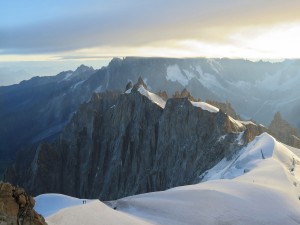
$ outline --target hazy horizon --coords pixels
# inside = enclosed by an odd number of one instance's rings
[[[114,57],[108,57],[99,59],[91,60],[75,60],[53,61],[24,61],[0,62],[0,86],[7,86],[19,83],[24,80],[28,80],[36,76],[55,76],[61,72],[70,70],[75,71],[78,66],[82,65],[91,66],[95,69],[99,69],[104,66],[107,66],[110,61],[114,58],[124,58],[119,56]],[[230,59],[239,59],[252,61],[277,62],[282,62],[290,59],[259,59],[255,60],[251,59],[235,58],[227,58]],[[210,58],[206,57],[185,57],[188,58]],[[181,58],[179,57],[161,57],[164,58]],[[145,57],[143,56],[130,56],[133,57]],[[212,59],[218,59],[217,57]]]

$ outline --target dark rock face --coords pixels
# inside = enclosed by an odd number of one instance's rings
[[[38,148],[30,163],[22,162],[22,157],[19,157],[15,165],[7,170],[6,179],[23,185],[33,193],[57,192],[73,196],[106,200],[115,199],[130,195],[146,192],[164,190],[175,186],[190,184],[198,182],[202,173],[213,166],[223,158],[232,154],[241,147],[237,140],[238,134],[247,128],[235,125],[226,114],[221,111],[217,113],[212,113],[192,105],[188,98],[174,98],[168,100],[164,109],[159,106],[138,91],[139,86],[135,85],[129,94],[121,94],[110,92],[99,94],[94,94],[90,102],[83,104],[63,131],[58,141],[53,144],[41,144]],[[143,81],[138,83],[143,86]],[[250,141],[250,136],[245,140]]]
[[[291,146],[298,148],[300,148],[300,135],[298,130],[290,125],[286,120],[282,119],[281,115],[278,111],[274,116],[274,117],[269,127],[270,134],[272,135],[280,141]]]
[[[18,224],[27,225],[45,225],[47,224],[42,216],[37,213],[33,208],[35,204],[35,201],[32,196],[27,195],[23,188],[15,187],[10,184],[11,183],[6,183],[0,182],[0,224],[7,225],[20,225]]]
[[[85,81],[95,72],[92,68],[82,65],[75,71],[68,71],[60,73],[56,76],[46,77],[35,77],[27,81],[23,81],[19,84],[5,87],[0,87],[0,152],[0,164],[8,161],[14,159],[17,151],[23,148],[37,144],[42,140],[53,140],[67,123],[70,119],[72,114],[76,111],[79,105],[90,98],[92,91],[85,91],[89,88],[83,88]],[[1,170],[0,175],[1,178]]]

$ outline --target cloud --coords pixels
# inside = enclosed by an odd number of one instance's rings
[[[275,0],[259,1],[261,0],[221,1],[214,0],[210,1],[199,0],[175,1],[144,0],[146,1],[131,0],[129,1],[112,1],[109,6],[103,1],[83,1],[87,3],[91,3],[95,5],[82,5],[82,11],[79,4],[72,8],[72,5],[64,5],[66,13],[61,12],[57,15],[53,11],[53,15],[39,21],[34,12],[32,22],[1,26],[0,27],[0,54],[44,54],[77,51],[81,49],[118,47],[139,48],[155,45],[155,43],[169,43],[173,41],[192,40],[209,44],[229,44],[232,36],[248,27],[264,28],[265,29],[276,24],[293,22],[299,18],[300,1],[292,0],[287,1]],[[47,10],[47,8],[37,8],[36,10]],[[38,15],[43,14],[39,11]]]

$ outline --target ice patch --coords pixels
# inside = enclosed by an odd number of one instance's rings
[[[148,98],[153,102],[158,105],[162,108],[164,108],[166,103],[162,98],[155,94],[150,92],[147,90],[142,86],[141,85],[138,89],[138,90],[140,93]]]
[[[127,90],[126,89],[125,94],[130,94],[132,90],[132,88],[131,88]]]
[[[257,125],[251,121],[245,121],[235,120],[238,122],[244,125],[251,125],[249,124],[253,125]]]
[[[183,87],[187,86],[189,81],[187,77],[183,75],[178,65],[172,65],[167,67],[167,74],[166,79],[171,81],[176,82],[176,81],[182,85]]]
[[[219,109],[216,107],[209,104],[205,102],[195,102],[191,101],[192,105],[196,107],[198,107],[204,110],[215,113],[219,112]]]
[[[200,75],[200,77],[198,79],[200,83],[204,86],[209,89],[217,87],[218,88],[222,88],[222,86],[218,81],[215,76],[208,73],[204,73],[201,67],[200,66],[196,66],[196,70]]]

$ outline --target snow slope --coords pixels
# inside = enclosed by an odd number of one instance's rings
[[[40,195],[35,198],[36,202],[35,206],[35,210],[41,214],[45,217],[47,217],[58,212],[60,210],[64,208],[65,208],[78,205],[82,205],[84,200],[89,203],[91,200],[84,199],[80,199],[60,194],[43,194],[41,195]]]
[[[141,86],[138,88],[138,92],[143,95],[145,96],[154,103],[161,107],[162,108],[164,108],[166,103],[161,97],[149,91],[142,86]],[[132,90],[132,88],[128,89],[125,93],[126,94],[130,94]]]
[[[139,92],[143,95],[147,97],[153,102],[160,106],[162,108],[164,108],[166,103],[162,98],[155,94],[150,92],[147,90],[142,86],[141,85],[138,89]]]
[[[223,225],[227,224],[244,225],[260,224],[287,225],[300,224],[300,168],[299,149],[290,148],[278,142],[268,134],[264,133],[246,146],[230,159],[224,159],[214,167],[203,174],[205,182],[197,184],[174,188],[166,191],[143,194],[120,199],[109,204],[118,208],[116,211],[98,201],[62,210],[47,219],[50,224],[76,224],[152,224],[193,225],[197,224],[214,225]],[[68,223],[69,219],[73,223]],[[39,198],[36,203],[39,204]]]
[[[94,200],[94,201],[78,206],[63,209],[56,214],[49,217],[46,220],[49,225],[77,225],[75,224],[82,225],[120,225],[118,224],[127,225],[150,225],[150,224],[135,217],[121,212],[116,211],[110,208],[103,203],[98,200]]]
[[[117,201],[118,209],[151,221],[155,224],[233,224],[279,224],[277,225],[300,224],[300,219],[299,188],[300,184],[299,180],[300,176],[300,162],[298,156],[291,151],[268,134],[264,133],[253,141],[231,160],[224,160],[207,172],[205,178],[207,182],[194,185],[180,187],[161,192],[145,194],[126,198]],[[261,158],[263,153],[265,159]]]

